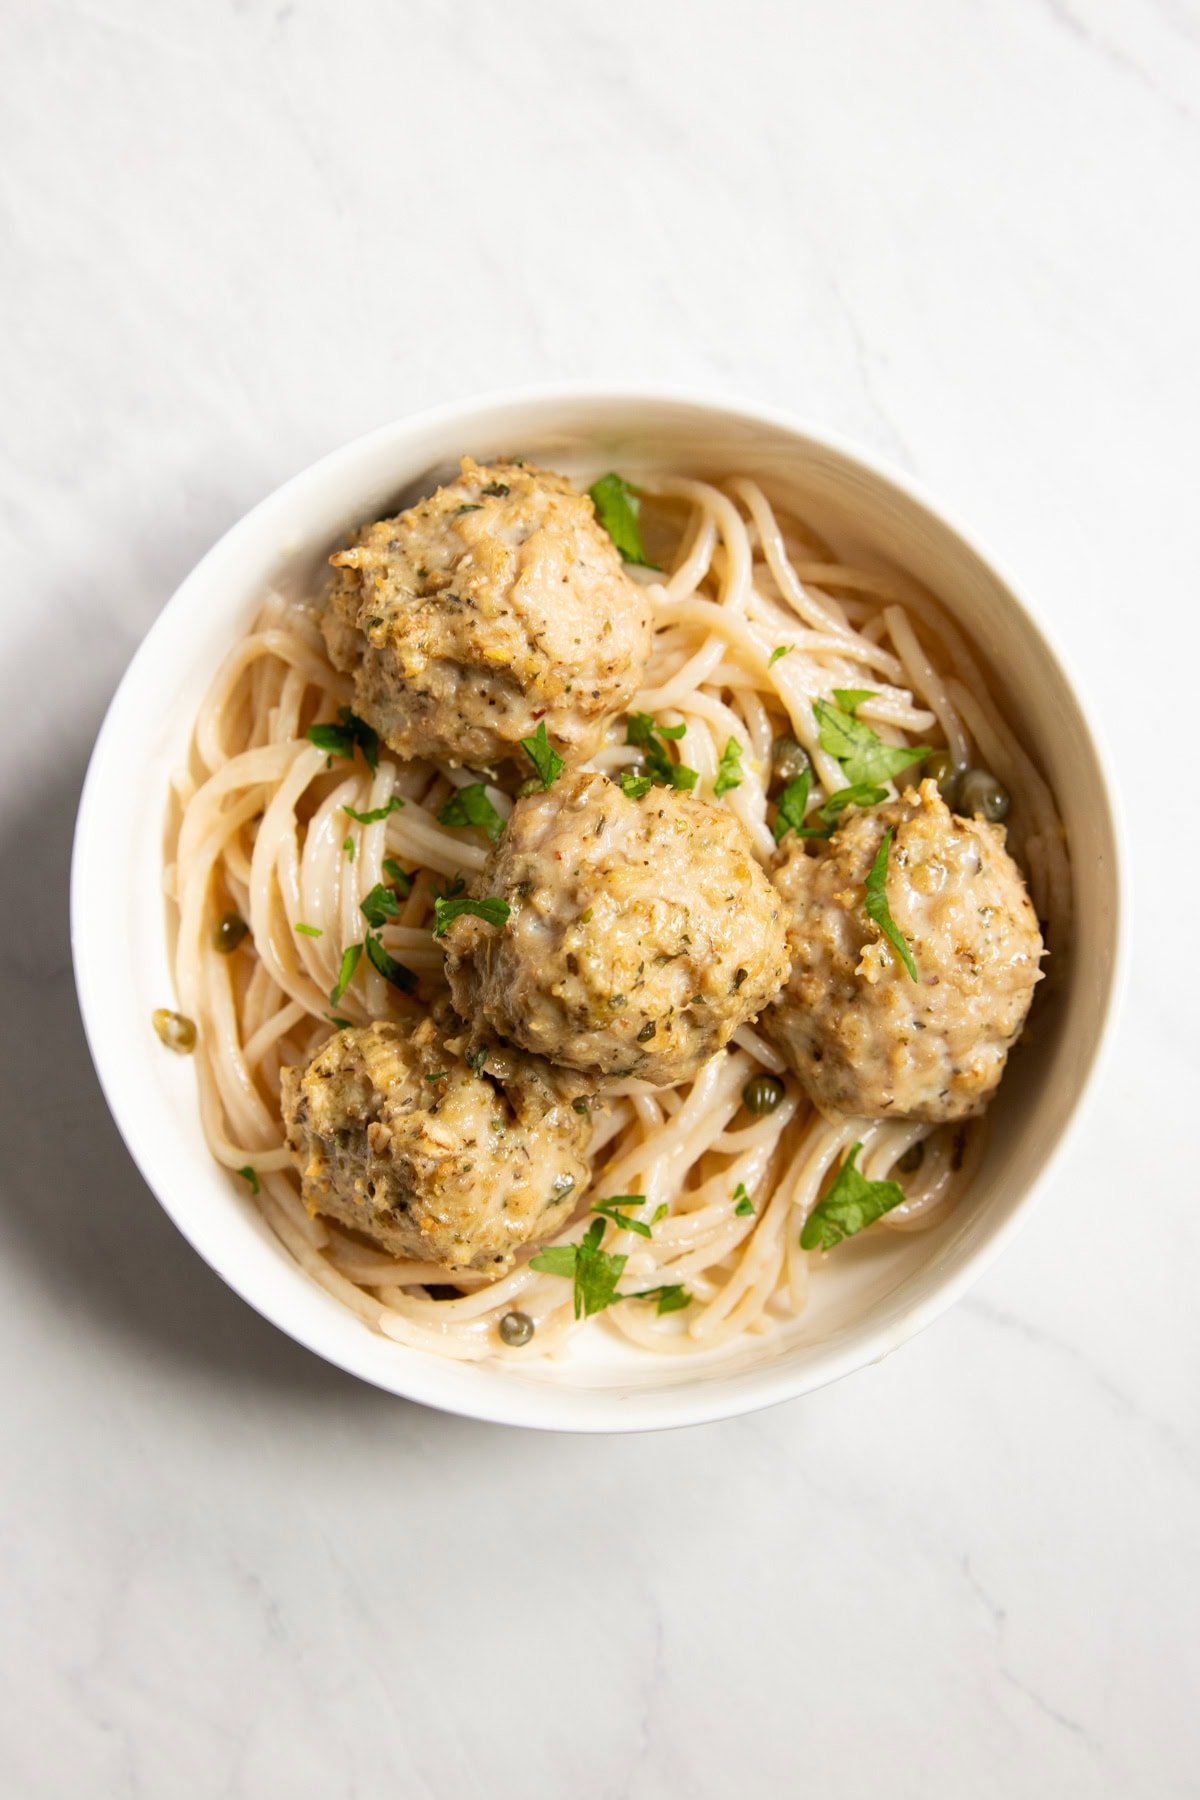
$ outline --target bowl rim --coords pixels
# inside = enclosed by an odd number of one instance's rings
[[[140,641],[113,694],[91,753],[77,811],[70,876],[70,937],[76,988],[85,1037],[106,1104],[140,1175],[177,1228],[213,1271],[262,1317],[324,1360],[388,1393],[478,1421],[568,1432],[625,1433],[686,1426],[735,1417],[794,1399],[881,1360],[939,1318],[987,1271],[1026,1219],[1086,1122],[1112,1048],[1127,977],[1129,914],[1126,838],[1110,746],[1085,688],[1056,634],[1002,559],[920,482],[875,452],[783,408],[739,402],[711,389],[572,379],[471,394],[395,418],[328,451],[261,497],[220,536],[179,583]],[[389,1367],[376,1366],[377,1339],[365,1328],[350,1346],[323,1343],[320,1331],[290,1316],[288,1307],[258,1292],[235,1256],[222,1254],[156,1168],[137,1095],[120,1081],[120,1057],[93,989],[103,946],[91,936],[85,898],[110,748],[141,669],[207,576],[209,567],[257,529],[264,513],[307,484],[323,485],[342,464],[404,439],[461,425],[468,433],[480,414],[559,403],[688,408],[824,448],[909,501],[988,569],[1049,654],[1076,703],[1096,765],[1114,861],[1112,964],[1100,1018],[1069,1114],[1041,1165],[1007,1213],[953,1270],[941,1276],[897,1323],[871,1325],[869,1316],[810,1363],[778,1362],[743,1372],[737,1386],[718,1395],[709,1381],[628,1390],[629,1413],[580,1405],[591,1390],[549,1380],[483,1380],[468,1393],[439,1391],[440,1379],[453,1364],[388,1340]]]

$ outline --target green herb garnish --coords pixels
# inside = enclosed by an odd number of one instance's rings
[[[365,940],[365,947],[368,959],[373,966],[389,984],[406,994],[414,994],[418,985],[418,978],[414,972],[391,956],[384,946],[380,937],[368,931]]]
[[[251,1166],[247,1165],[238,1169],[236,1173],[247,1182],[253,1195],[258,1196],[261,1190],[260,1180],[256,1170]]]
[[[636,775],[626,770],[620,774],[620,784],[622,791],[627,797],[635,799],[643,798],[649,791],[653,783],[653,778],[648,775]]]
[[[721,755],[713,790],[714,797],[720,798],[725,792],[740,786],[742,781],[741,760],[741,746],[736,738],[730,737]]]
[[[929,746],[886,746],[874,731],[851,712],[822,700],[817,700],[812,707],[820,730],[820,746],[841,763],[848,785],[870,784],[876,785],[887,780],[932,753]],[[862,690],[840,690],[849,697],[870,692]]]
[[[794,831],[800,836],[828,836],[828,832],[815,827],[806,826],[804,822],[812,783],[812,772],[807,767],[796,779],[788,784],[779,795],[773,831],[776,842],[780,842],[789,831]]]
[[[335,1007],[338,1005],[355,972],[363,951],[363,943],[356,943],[347,947],[342,956],[337,983],[330,993],[330,1004]]]
[[[790,644],[785,644],[774,647],[768,659],[768,668],[787,655],[794,649],[794,645]]]
[[[862,1143],[854,1143],[830,1188],[814,1208],[804,1225],[800,1240],[801,1248],[827,1250],[870,1225],[906,1198],[904,1188],[891,1180],[869,1181],[855,1166]]]
[[[866,879],[866,895],[863,907],[867,917],[881,929],[897,951],[910,977],[915,983],[918,979],[917,970],[909,945],[891,915],[886,896],[886,877],[889,851],[895,829],[889,826],[885,832],[871,869]]]
[[[619,1227],[648,1238],[652,1236],[651,1225],[642,1220],[625,1216],[619,1209],[626,1207],[642,1206],[645,1202],[645,1195],[625,1195],[594,1202],[591,1211],[608,1219]]]
[[[854,688],[834,688],[832,691],[839,708],[852,717],[856,717],[858,709],[862,702],[876,696],[877,691]]]
[[[353,863],[355,856],[355,845],[352,836],[348,835],[343,841],[342,848],[351,863]]]
[[[865,807],[875,805],[887,799],[887,790],[882,787],[861,783],[835,791],[830,794],[818,810],[818,816],[827,822],[833,822],[847,806],[854,805]]]
[[[357,823],[365,825],[381,821],[405,806],[404,800],[399,795],[392,795],[384,805],[368,811],[360,811],[351,806],[345,806],[341,809]]]
[[[683,738],[687,729],[686,723],[670,726],[659,725],[651,715],[643,713],[628,714],[626,743],[638,747],[642,752],[650,782],[685,790],[693,790],[699,778],[697,771],[673,760],[666,747],[666,741],[677,741]]]
[[[371,772],[375,774],[378,764],[378,735],[368,724],[354,713],[350,707],[343,705],[338,708],[339,724],[323,723],[310,726],[306,734],[308,740],[329,754],[345,758],[353,758],[356,747],[360,749]]]
[[[539,725],[533,737],[519,740],[533,764],[543,790],[548,790],[565,766],[564,760],[549,743],[544,719]]]
[[[398,916],[401,909],[392,889],[382,884],[376,884],[360,903],[360,910],[370,926],[376,929],[381,929],[385,922]]]
[[[600,1312],[617,1298],[616,1287],[627,1261],[627,1255],[605,1252],[600,1246],[606,1224],[598,1217],[589,1227],[579,1244],[550,1247],[531,1258],[529,1266],[533,1269],[574,1279],[574,1314],[577,1319]]]
[[[307,923],[302,923],[298,922],[294,927],[296,933],[312,938],[320,938],[323,934],[323,929]]]
[[[330,1013],[324,1015],[335,1028],[339,1030],[348,1029],[352,1028],[353,1022],[346,1018]]]
[[[740,1182],[734,1190],[733,1198],[736,1203],[734,1209],[735,1215],[743,1217],[754,1215],[756,1210],[744,1184]]]
[[[440,823],[456,827],[475,827],[483,829],[491,842],[496,843],[503,833],[504,820],[488,798],[484,782],[475,782],[458,789],[445,803],[437,816]]]
[[[657,1314],[661,1315],[687,1308],[692,1302],[693,1295],[681,1284],[664,1284],[653,1288],[618,1297],[624,1299],[657,1299]]]
[[[406,873],[398,863],[393,858],[384,858],[382,865],[384,873],[397,890],[401,898],[407,898],[411,891],[416,877],[412,874]]]
[[[640,498],[636,490],[617,473],[611,472],[593,484],[589,491],[600,522],[612,540],[619,554],[626,563],[658,569],[645,554],[640,528]]]
[[[511,910],[507,902],[498,897],[491,896],[480,899],[466,898],[456,898],[448,899],[440,895],[435,898],[435,916],[434,937],[441,937],[450,923],[460,915],[467,914],[477,917],[493,926],[499,927],[508,919]]]
[[[508,485],[493,481],[483,486],[480,490],[481,495],[492,497],[506,497],[511,493]]]

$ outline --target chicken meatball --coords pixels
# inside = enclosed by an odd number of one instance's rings
[[[464,457],[460,477],[407,511],[367,526],[331,560],[336,572],[321,622],[332,662],[354,677],[355,709],[401,757],[429,755],[487,770],[520,753],[519,744],[544,720],[550,741],[570,761],[585,759],[642,682],[653,632],[649,597],[627,574],[609,536],[596,521],[592,502],[561,476],[514,462],[482,467]]]
[[[394,1255],[437,1263],[447,1270],[501,1274],[512,1264],[517,1247],[559,1230],[589,1182],[587,1109],[579,1085],[506,1046],[466,1062],[428,1017],[414,1028],[389,1021],[342,1030],[319,1047],[306,1066],[284,1069],[281,1095],[288,1145],[301,1175],[303,1197],[308,1209],[361,1231]]]
[[[688,1078],[771,999],[788,973],[781,900],[757,862],[743,826],[728,809],[658,785],[640,799],[630,798],[604,776],[580,773],[561,777],[548,791],[520,798],[477,886],[477,893],[503,896],[512,910],[501,928],[464,914],[447,929],[447,973],[456,1006],[463,1017],[561,1065],[608,1077],[634,1075],[662,1086]]]
[[[1006,850],[1003,827],[951,814],[931,779],[897,801],[851,814],[815,855],[798,838],[789,839],[774,880],[788,907],[787,934],[793,965],[787,988],[764,1016],[764,1026],[819,1107],[826,1113],[946,1121],[980,1113],[1002,1077],[1009,1049],[1021,1032],[1039,976],[1042,939],[1020,872]],[[885,894],[892,919],[907,941],[918,973],[913,982],[889,940],[864,912],[865,884],[888,827],[895,829],[886,864]]]

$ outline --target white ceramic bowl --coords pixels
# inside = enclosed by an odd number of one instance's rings
[[[399,1395],[479,1418],[538,1427],[596,1431],[648,1429],[714,1420],[796,1396],[882,1357],[921,1329],[961,1295],[1008,1239],[1063,1146],[1107,1031],[1119,954],[1119,872],[1109,784],[1077,691],[1042,628],[989,557],[904,480],[781,415],[658,393],[626,393],[571,387],[453,404],[386,427],[333,453],[265,499],[212,549],[171,599],[135,656],[104,721],[81,800],[72,875],[72,934],[77,983],[88,1040],[111,1111],[141,1171],[170,1216],[209,1264],[265,1317],[334,1364]],[[1065,980],[997,1096],[985,1159],[968,1195],[946,1224],[926,1234],[893,1235],[815,1286],[801,1341],[784,1350],[754,1342],[704,1362],[590,1348],[543,1372],[444,1361],[378,1337],[303,1275],[203,1144],[191,1060],[165,1053],[149,1025],[154,1007],[173,1004],[160,869],[169,772],[184,761],[194,714],[217,663],[256,610],[264,586],[317,580],[326,553],[352,525],[385,512],[398,495],[468,450],[477,457],[517,451],[551,467],[744,473],[803,489],[813,517],[842,542],[864,541],[923,579],[958,616],[1007,692],[1015,726],[1052,781],[1069,833],[1076,893],[1076,935]]]

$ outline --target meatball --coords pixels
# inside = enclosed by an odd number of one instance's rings
[[[766,1003],[788,974],[781,901],[757,862],[741,822],[725,808],[659,785],[636,801],[602,775],[580,773],[561,777],[549,790],[519,799],[475,891],[504,897],[512,911],[500,929],[464,914],[447,929],[447,972],[456,1007],[465,1018],[559,1064],[607,1077],[634,1075],[660,1085],[687,1079]]]
[[[401,757],[436,756],[487,770],[520,753],[519,742],[544,720],[550,741],[570,762],[585,759],[641,684],[652,640],[650,599],[628,575],[610,538],[596,520],[592,503],[561,476],[516,463],[481,466],[464,457],[460,477],[406,512],[367,526],[330,560],[336,572],[321,622],[332,662],[354,676],[355,708]]]
[[[792,972],[786,990],[764,1015],[764,1026],[819,1107],[827,1113],[947,1121],[979,1113],[1001,1079],[1009,1049],[1024,1027],[1043,950],[1037,920],[1017,866],[1006,851],[1003,827],[952,815],[931,779],[900,800],[851,814],[816,855],[792,837],[775,872],[775,884],[787,903]],[[888,907],[914,958],[918,979],[914,983],[883,932],[864,913],[865,883],[888,827],[894,827],[884,883]]]
[[[387,1020],[340,1031],[319,1047],[306,1066],[283,1069],[282,1100],[288,1145],[301,1175],[303,1200],[311,1212],[328,1216],[367,1235],[394,1255],[434,1262],[451,1271],[504,1272],[519,1246],[559,1230],[589,1182],[587,1108],[572,1102],[582,1089],[529,1057],[503,1048],[490,1054],[477,1074],[428,1017],[414,1028]]]

